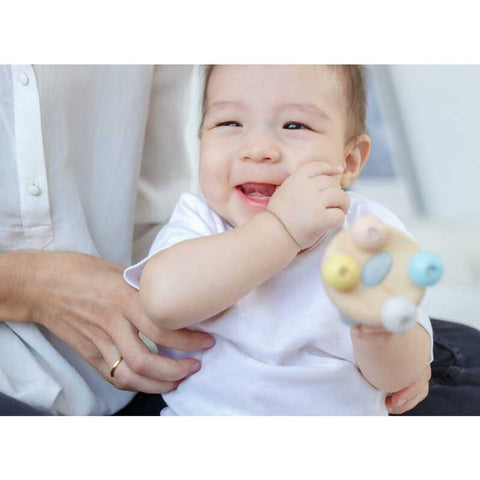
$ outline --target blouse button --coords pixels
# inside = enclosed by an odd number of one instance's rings
[[[33,196],[38,196],[41,194],[41,190],[40,189],[37,185],[33,184],[32,185],[28,187],[28,193]]]
[[[25,73],[21,73],[18,78],[20,82],[23,86],[27,86],[29,82],[29,78]]]

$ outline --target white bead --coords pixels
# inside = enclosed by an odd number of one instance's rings
[[[396,297],[392,297],[386,301],[382,307],[381,314],[382,325],[388,330],[392,332],[403,332],[409,330],[416,323],[417,311],[416,307],[407,297],[397,296]]]

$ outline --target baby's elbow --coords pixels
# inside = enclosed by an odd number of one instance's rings
[[[150,293],[140,288],[140,302],[143,311],[152,322],[160,327],[168,329],[173,329],[177,328],[169,315],[168,315],[166,306],[162,305],[162,301],[156,296],[151,295]]]
[[[179,328],[175,321],[175,317],[172,313],[172,309],[168,302],[167,295],[163,295],[158,287],[158,282],[151,278],[148,271],[142,274],[139,292],[140,303],[143,311],[149,318],[154,323],[160,327],[173,330]]]

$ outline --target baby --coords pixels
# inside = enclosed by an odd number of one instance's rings
[[[163,397],[168,405],[161,415],[386,415],[385,392],[395,392],[418,380],[431,358],[432,336],[429,318],[423,314],[409,333],[392,335],[379,327],[349,329],[341,323],[338,311],[329,300],[321,282],[320,265],[326,247],[333,235],[362,215],[374,215],[397,229],[406,229],[389,210],[357,194],[343,191],[356,180],[370,152],[370,139],[365,133],[366,102],[361,68],[354,66],[213,66],[207,72],[200,140],[199,178],[202,195],[182,194],[167,225],[159,233],[147,258],[125,271],[125,279],[140,291],[140,300],[151,320],[168,329],[187,327],[211,333],[216,339],[215,347],[197,354],[203,368]],[[167,355],[180,359],[182,353],[170,350]]]

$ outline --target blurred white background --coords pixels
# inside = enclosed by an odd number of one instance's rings
[[[480,207],[479,194],[480,164],[478,160],[480,113],[480,66],[372,66],[368,68],[369,102],[368,128],[373,140],[372,156],[354,190],[378,201],[388,207],[397,214],[424,249],[433,251],[442,257],[445,267],[444,277],[430,292],[429,314],[434,318],[453,320],[480,328]]]

